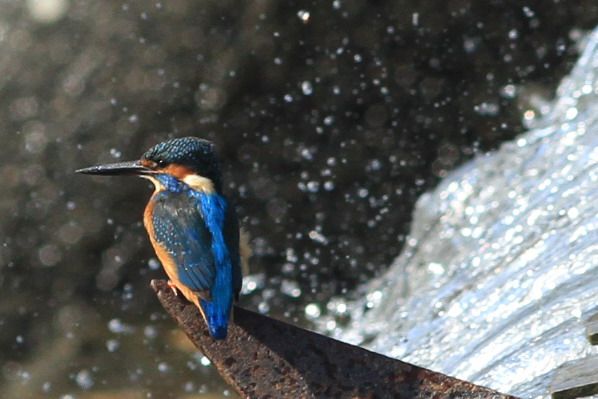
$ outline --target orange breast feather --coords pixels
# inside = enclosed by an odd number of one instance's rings
[[[156,254],[169,278],[171,283],[175,286],[178,291],[182,293],[185,298],[196,305],[203,315],[204,312],[199,303],[199,297],[195,292],[180,282],[178,275],[177,267],[171,254],[161,245],[156,241],[154,231],[152,218],[154,205],[153,196],[152,196],[144,212],[144,225],[148,233],[151,242]]]

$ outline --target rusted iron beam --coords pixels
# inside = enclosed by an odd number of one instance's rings
[[[197,309],[179,296],[175,296],[164,281],[154,280],[152,286],[165,309],[177,322],[198,349],[208,357],[225,380],[244,398],[372,398],[446,399],[453,398],[467,398],[504,399],[513,397],[448,376],[422,368],[326,337],[239,307],[234,307],[234,314],[226,340],[215,340],[211,337]]]
[[[589,342],[593,345],[598,345],[598,313],[596,313],[596,314],[589,318],[586,323],[586,335]]]
[[[598,356],[595,356],[567,362],[557,368],[552,381],[549,387],[549,391],[554,399],[570,399],[590,396],[598,394]]]

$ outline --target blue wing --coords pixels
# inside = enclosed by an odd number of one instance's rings
[[[198,200],[183,193],[173,194],[164,195],[156,195],[152,218],[154,229],[155,238],[171,255],[177,267],[178,276],[181,282],[196,292],[201,298],[211,300],[211,290],[216,277],[216,267],[212,250],[212,236],[205,223],[199,210]]]

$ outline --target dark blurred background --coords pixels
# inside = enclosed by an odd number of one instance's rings
[[[164,277],[140,222],[151,188],[142,179],[104,179],[75,175],[74,168],[137,158],[151,145],[169,138],[193,135],[214,140],[224,164],[226,188],[251,236],[254,251],[249,288],[240,305],[303,325],[306,304],[323,306],[331,296],[350,296],[354,288],[380,273],[400,251],[417,197],[458,165],[477,153],[490,150],[523,131],[522,115],[531,118],[554,93],[557,83],[570,69],[577,57],[576,42],[598,22],[598,4],[594,0],[566,1],[336,1],[318,2],[165,0],[161,1],[1,0],[0,5],[0,183],[3,191],[0,200],[0,397],[5,398],[188,398],[232,396],[202,355],[194,352],[164,313],[149,286],[150,279]]]

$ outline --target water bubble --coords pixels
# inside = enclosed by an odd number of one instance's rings
[[[571,107],[572,108],[568,108],[565,113],[565,116],[567,120],[571,120],[575,118],[578,114],[578,112],[577,108]]]
[[[153,257],[148,260],[148,267],[152,270],[156,270],[160,268],[160,263],[157,258]]]
[[[301,290],[298,285],[297,281],[287,280],[286,279],[282,281],[281,287],[281,291],[282,293],[291,297],[296,298],[300,296],[301,294]]]
[[[309,238],[316,242],[323,244],[327,244],[328,243],[328,239],[318,231],[313,230],[308,233]]]
[[[483,102],[474,106],[474,110],[479,114],[485,116],[495,116],[499,114],[500,108],[498,104],[497,103],[489,102]]]
[[[308,148],[304,148],[302,149],[301,149],[300,153],[302,157],[303,158],[307,160],[313,160],[314,150]],[[306,176],[302,177],[304,178],[308,177]]]
[[[380,170],[382,165],[380,160],[376,159],[372,160],[371,159],[369,166],[372,171],[375,171]]]
[[[523,113],[525,121],[529,121],[535,119],[536,115],[536,113],[532,110],[528,110]]]
[[[263,314],[267,313],[270,309],[270,307],[268,303],[264,301],[263,301],[258,304],[258,311]]]
[[[412,16],[412,25],[414,26],[418,26],[419,24],[419,13],[413,13]]]
[[[509,85],[504,86],[502,90],[502,93],[504,97],[509,98],[514,98],[517,93],[517,89],[515,85],[511,84],[507,84]]]
[[[110,155],[114,158],[120,158],[122,155],[121,151],[115,148],[111,148],[110,151]]]
[[[304,95],[311,95],[313,92],[313,88],[311,82],[307,81],[305,81],[301,84],[301,88]]]
[[[264,287],[265,283],[265,275],[262,273],[258,274],[254,274],[248,275],[243,277],[243,282],[242,295],[246,295],[256,290]]]
[[[146,326],[144,329],[144,336],[149,339],[153,339],[157,337],[158,335],[158,331],[155,327],[151,326]]]
[[[118,340],[114,339],[109,339],[111,340],[106,341],[106,347],[109,352],[114,352],[118,349],[120,345]]]
[[[531,18],[535,16],[535,15],[534,11],[529,8],[530,7],[525,6],[524,8],[523,6],[523,11],[525,16],[529,18]]]
[[[108,322],[108,328],[112,333],[121,334],[130,334],[134,332],[134,328],[131,326],[124,323],[119,319],[118,318],[114,318]]]
[[[59,249],[59,247],[53,244],[45,245],[38,250],[38,257],[40,261],[43,266],[54,266],[62,260],[62,253]]]
[[[165,362],[160,362],[158,365],[158,370],[162,373],[166,373],[170,371],[170,366]]]
[[[305,10],[301,10],[299,11],[298,11],[297,15],[302,22],[305,23],[309,22],[310,16],[310,12]]]
[[[76,382],[82,389],[87,390],[93,387],[94,383],[91,372],[86,369],[82,369],[84,370],[79,371],[75,377]]]
[[[317,181],[309,181],[306,185],[307,191],[314,193],[318,191],[320,186],[320,183]]]
[[[311,319],[319,317],[321,314],[321,310],[318,304],[314,303],[310,303],[305,307],[305,311],[306,317],[311,318]]]

